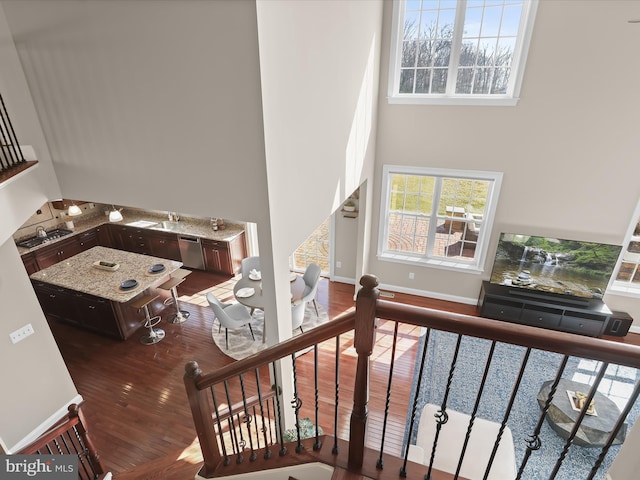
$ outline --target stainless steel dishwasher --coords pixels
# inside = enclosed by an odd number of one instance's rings
[[[183,235],[179,235],[178,240],[182,263],[186,267],[204,270],[205,266],[200,239],[201,238]]]

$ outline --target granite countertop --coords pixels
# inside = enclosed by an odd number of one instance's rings
[[[97,246],[35,273],[30,276],[31,280],[39,281],[103,298],[113,301],[123,303],[132,299],[148,288],[157,286],[170,274],[182,266],[181,262]],[[119,268],[113,272],[96,268],[92,264],[99,261],[105,261],[119,264]],[[123,291],[119,287],[122,282],[131,279],[137,280],[138,286],[130,290]],[[149,268],[155,264],[165,264],[165,270],[156,274],[149,273]]]
[[[241,224],[227,223],[224,230],[213,231],[209,220],[189,217],[183,217],[177,222],[169,222],[169,228],[163,228],[162,223],[168,220],[166,215],[135,209],[124,209],[122,212],[124,220],[116,223],[110,223],[105,215],[95,214],[85,216],[73,217],[75,227],[72,234],[47,242],[32,248],[17,247],[20,254],[29,253],[53,244],[58,241],[66,239],[105,224],[134,227],[177,234],[186,234],[204,239],[208,239],[216,241],[230,241],[245,230],[245,226]],[[154,224],[147,226],[135,225],[137,221]],[[66,228],[64,223],[60,223],[59,228]],[[25,238],[15,238],[16,242]]]

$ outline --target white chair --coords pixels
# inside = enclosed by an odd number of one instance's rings
[[[260,271],[260,256],[251,256],[244,258],[241,262],[241,275],[243,278],[248,277],[250,272],[254,269]]]
[[[301,300],[303,302],[313,302],[316,314],[318,316],[317,304],[315,299],[317,291],[321,270],[320,266],[314,263],[310,263],[307,267],[303,275],[303,279],[305,283],[305,288]]]
[[[299,328],[301,332],[304,332],[302,326],[304,319],[306,306],[306,302],[302,300],[292,304],[291,308],[292,318],[292,331]]]
[[[248,309],[244,305],[237,303],[222,303],[214,294],[210,292],[205,296],[216,317],[225,329],[226,348],[229,349],[228,340],[228,329],[238,329],[248,325],[253,339],[255,339],[251,325],[252,316],[250,314]]]
[[[460,472],[460,476],[471,479],[479,479],[483,476],[501,425],[495,422],[476,417],[471,433]],[[439,436],[433,467],[439,470],[453,474],[456,470],[470,420],[469,415],[447,408],[448,420],[442,427]],[[438,406],[431,404],[426,404],[421,412],[416,441],[416,445],[409,445],[408,460],[428,465],[430,458],[436,430],[436,421],[434,416],[439,410]],[[488,476],[488,480],[513,480],[517,473],[513,440],[511,430],[505,426],[498,449]]]

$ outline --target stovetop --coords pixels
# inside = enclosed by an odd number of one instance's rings
[[[46,237],[39,237],[37,236],[26,239],[16,243],[16,245],[26,248],[33,248],[35,247],[63,237],[73,233],[71,230],[64,229],[60,228],[56,228],[48,232]]]

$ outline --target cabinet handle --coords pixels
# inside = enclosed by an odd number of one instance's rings
[[[89,305],[88,308],[90,309],[94,309],[97,308],[93,305]]]
[[[49,294],[49,297],[52,298],[56,298],[56,295],[54,294]]]

